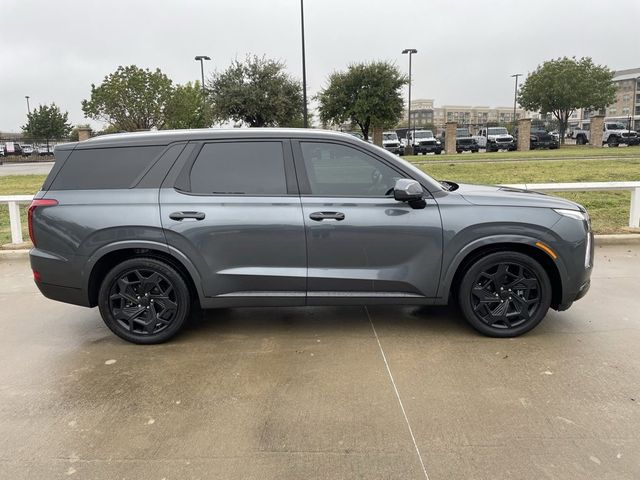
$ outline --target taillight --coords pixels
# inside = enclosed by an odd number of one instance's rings
[[[34,199],[31,204],[28,210],[28,229],[30,238],[35,248],[36,245],[36,240],[33,225],[33,216],[36,208],[41,207],[45,207],[54,206],[58,205],[58,201],[54,199]]]

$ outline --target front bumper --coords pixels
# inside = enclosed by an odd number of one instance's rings
[[[488,142],[486,148],[487,151],[510,150],[509,151],[515,150],[517,146],[515,142]]]
[[[416,154],[419,153],[424,153],[422,154],[431,153],[441,153],[442,151],[442,145],[434,144],[427,144],[425,145],[415,145],[414,147],[414,151]]]
[[[640,145],[640,137],[622,137],[620,142],[630,146]]]
[[[383,148],[391,153],[395,154],[400,155],[403,153],[404,153],[404,147],[401,145],[397,146],[383,146]]]

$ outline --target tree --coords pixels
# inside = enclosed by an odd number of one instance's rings
[[[242,122],[252,127],[283,126],[301,125],[303,100],[301,84],[285,72],[285,63],[253,55],[246,57],[244,63],[236,59],[224,72],[215,75],[208,83],[209,95],[213,105],[213,117],[220,122],[232,121]]]
[[[89,100],[83,100],[82,108],[86,117],[106,122],[120,131],[148,130],[154,127],[159,129],[165,126],[165,108],[173,93],[172,81],[158,69],[152,71],[132,65],[125,67],[121,66],[113,73],[106,76],[100,86],[91,85],[91,96]]]
[[[25,133],[32,137],[46,140],[48,146],[50,139],[60,139],[68,136],[73,126],[68,121],[68,112],[62,113],[54,102],[49,106],[45,105],[41,105],[28,114],[28,122],[22,128]]]
[[[562,144],[567,127],[569,118],[576,109],[600,110],[614,102],[616,89],[612,81],[614,72],[604,66],[595,65],[590,57],[585,57],[580,59],[563,57],[545,62],[529,75],[519,91],[518,100],[521,106],[530,111],[539,111],[544,114],[552,113],[558,121]]]
[[[401,95],[401,88],[408,83],[407,79],[398,69],[395,65],[387,62],[373,62],[350,65],[346,72],[336,72],[330,75],[328,81],[328,86],[317,95],[320,118],[323,123],[340,124],[349,121],[359,127],[365,139],[369,139],[369,131],[371,127],[391,128],[399,122],[403,109],[403,101]]]
[[[194,84],[190,82],[184,85],[177,85],[173,93],[166,106],[165,111],[166,121],[163,128],[176,129],[203,128],[210,127],[213,122],[213,116],[212,107],[208,99],[202,90],[200,82],[196,81]]]

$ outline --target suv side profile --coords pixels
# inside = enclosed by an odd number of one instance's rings
[[[244,129],[167,131],[111,135],[56,146],[54,167],[28,210],[29,230],[34,247],[29,254],[36,285],[48,298],[87,307],[98,307],[107,326],[122,339],[146,345],[168,340],[180,330],[193,308],[272,306],[401,304],[442,305],[456,298],[467,321],[481,333],[497,337],[513,337],[533,329],[551,308],[565,310],[589,289],[593,255],[591,227],[586,209],[575,203],[551,196],[508,188],[439,182],[390,152],[345,134],[305,129]]]

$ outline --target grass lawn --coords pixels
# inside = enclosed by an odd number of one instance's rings
[[[436,179],[453,181],[463,183],[495,184],[581,182],[588,181],[640,181],[640,159],[621,159],[612,160],[596,160],[590,161],[570,160],[485,163],[450,164],[440,163],[417,166]],[[624,191],[587,191],[585,192],[558,192],[556,195],[578,202],[587,208],[592,218],[594,231],[599,234],[628,232],[630,192]]]
[[[458,161],[487,160],[518,160],[564,158],[569,159],[603,157],[635,157],[640,158],[640,146],[611,148],[593,148],[589,146],[567,146],[552,150],[534,150],[523,152],[516,152],[466,153],[450,155],[417,155],[405,157],[408,160],[414,162],[444,162],[453,160]]]
[[[486,184],[575,182],[590,181],[640,181],[640,158],[630,158],[626,152],[634,152],[640,155],[640,148],[611,148],[621,158],[584,161],[578,160],[509,161],[486,163],[447,163],[446,160],[485,156],[485,154],[438,156],[439,163],[417,165],[434,178],[459,182]],[[604,192],[560,192],[556,195],[573,200],[586,206],[592,216],[594,229],[598,233],[618,233],[628,231],[628,223],[630,192]],[[45,179],[45,175],[0,176],[0,195],[23,194],[32,194],[38,191]],[[579,153],[584,154],[586,147],[567,147],[559,150],[548,151],[496,153],[486,154],[492,156],[509,155],[523,157],[533,154],[553,155],[568,152],[575,157]],[[7,205],[0,205],[0,245],[10,242],[10,231]],[[611,150],[607,148],[586,150],[591,157],[606,156]],[[24,230],[24,239],[28,238],[26,226],[26,205],[21,207]],[[431,156],[407,157],[418,162],[437,157]]]

